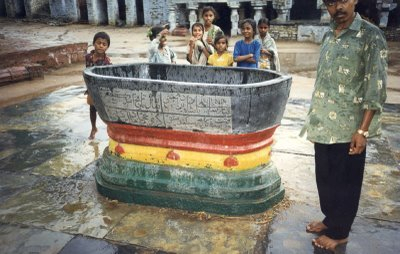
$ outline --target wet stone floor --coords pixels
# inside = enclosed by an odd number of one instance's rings
[[[276,132],[272,158],[277,167],[286,191],[285,201],[267,213],[237,217],[229,217],[210,214],[120,203],[103,197],[97,193],[93,175],[98,159],[107,145],[106,126],[98,119],[99,131],[94,142],[87,139],[90,129],[88,109],[85,99],[83,86],[71,86],[24,103],[0,109],[0,253],[219,253],[327,253],[310,245],[313,236],[304,232],[308,221],[322,218],[319,208],[313,169],[313,148],[311,144],[298,136],[310,101],[290,99],[281,126]],[[400,253],[400,243],[398,239],[400,227],[400,155],[400,105],[385,105],[384,132],[381,138],[369,141],[366,171],[358,216],[355,221],[348,245],[338,248],[337,253]]]

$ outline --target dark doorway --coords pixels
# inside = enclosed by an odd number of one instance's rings
[[[88,23],[88,15],[87,4],[86,0],[78,0],[79,16],[79,21],[83,23]]]
[[[229,35],[232,27],[230,17],[231,13],[231,9],[228,7],[226,3],[211,3],[209,4],[203,4],[202,8],[206,6],[211,6],[216,10],[218,18],[214,21],[214,24],[218,26],[223,30],[224,34]],[[200,16],[203,13],[199,13]]]
[[[291,9],[290,18],[292,20],[319,20],[321,16],[321,10],[317,8],[317,0],[309,0],[305,1],[295,0],[294,4]]]
[[[5,17],[7,16],[5,4],[5,0],[0,0],[0,17]]]
[[[254,18],[254,14],[253,9],[251,5],[251,2],[242,2],[240,6],[243,11],[244,16],[243,19],[248,19],[248,18],[252,19]]]
[[[144,25],[145,23],[144,16],[144,12],[143,1],[141,0],[136,0],[136,4],[137,18],[137,24],[140,25]]]
[[[126,7],[125,0],[118,0],[118,6],[119,14],[119,18],[120,20],[125,22],[126,20]]]
[[[357,5],[356,6],[355,11],[359,13],[363,18],[371,22],[371,23],[378,24],[379,20],[378,13],[378,11],[376,7],[376,1],[374,0],[366,0],[362,1],[359,1]]]
[[[277,18],[278,14],[277,16],[277,12],[273,7],[273,5],[271,1],[266,3],[268,4],[267,5],[263,7],[263,10],[266,18],[267,18],[271,21]]]
[[[26,16],[26,12],[25,7],[24,0],[14,0],[15,13],[15,17],[18,18],[25,18]]]

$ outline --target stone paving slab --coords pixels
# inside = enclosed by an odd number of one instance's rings
[[[110,201],[98,194],[95,185],[93,181],[89,182],[76,180],[54,178],[50,177],[42,177],[37,184],[23,192],[12,197],[0,205],[0,223],[16,223],[30,226],[46,228],[46,229],[74,234],[81,234],[98,238],[102,238],[132,209],[129,205]]]
[[[266,223],[258,223],[255,216],[226,217],[215,215],[208,215],[204,213],[190,213],[178,210],[145,206],[135,206],[135,210],[123,218],[118,224],[106,237],[106,239],[174,252],[181,253],[217,253],[221,254],[226,253],[261,253],[264,248],[263,244],[264,237],[268,228]]]
[[[282,253],[289,254],[332,253],[332,252],[314,248],[311,243],[313,238],[317,235],[306,233],[305,228],[308,223],[312,220],[321,219],[323,215],[319,211],[319,207],[303,203],[298,202],[285,211],[278,215],[272,224],[269,234],[269,242],[266,254],[275,254]],[[400,224],[379,220],[366,219],[358,216],[355,220],[347,245],[340,246],[335,253],[340,254],[346,253],[353,254],[357,253],[368,254],[395,254],[399,252],[400,248],[400,243],[397,239],[400,229]]]
[[[18,254],[34,253],[47,254],[52,254],[57,253],[75,236],[67,234],[29,227],[30,228],[16,225],[0,224],[0,244],[1,248],[0,253],[9,254],[7,253]]]

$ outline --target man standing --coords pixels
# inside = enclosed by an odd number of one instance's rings
[[[383,104],[386,98],[387,44],[379,28],[364,20],[354,10],[358,0],[323,0],[331,17],[331,30],[325,34],[321,45],[319,65],[310,109],[304,126],[301,135],[307,132],[307,138],[314,143],[316,176],[321,210],[325,217],[322,221],[314,221],[307,225],[307,231],[320,235],[312,242],[317,247],[334,250],[338,244],[347,243],[350,230],[358,209],[365,163],[367,138],[381,134],[380,123]]]

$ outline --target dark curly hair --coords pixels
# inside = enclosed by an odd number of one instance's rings
[[[110,45],[110,39],[109,35],[105,32],[99,32],[95,34],[93,40],[93,45],[94,45],[96,40],[100,38],[103,39],[105,39],[107,42],[109,47]]]

